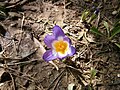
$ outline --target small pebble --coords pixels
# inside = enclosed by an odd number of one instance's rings
[[[117,74],[118,77],[120,77],[120,74]]]
[[[112,15],[116,15],[117,13],[117,11],[113,11],[112,14]]]

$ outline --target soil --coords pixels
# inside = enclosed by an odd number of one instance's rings
[[[120,20],[120,0],[1,0],[0,3],[0,63],[0,90],[120,90],[120,49],[114,44],[110,42],[104,37],[99,36],[89,31],[92,26],[98,27],[100,31],[106,33],[106,29],[103,24],[103,21],[108,21],[110,28],[115,23]],[[73,45],[76,49],[76,53],[74,56],[68,57],[61,61],[59,60],[54,60],[53,63],[44,61],[42,58],[42,56],[46,50],[48,50],[47,46],[44,43],[44,37],[48,34],[52,33],[52,29],[55,24],[59,25],[63,30],[66,35],[71,39]],[[99,11],[98,17],[94,19],[91,23],[86,22],[96,10],[100,10]],[[86,10],[89,10],[90,13],[87,17],[85,22],[81,22],[82,13]],[[114,37],[114,41],[120,42],[120,37],[119,33],[118,35]],[[58,71],[54,64],[56,64],[59,69]]]

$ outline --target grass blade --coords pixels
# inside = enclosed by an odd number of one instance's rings
[[[115,27],[120,26],[120,20],[117,20],[114,24],[113,26]]]
[[[107,22],[105,21],[104,20],[104,25],[107,30],[109,30],[109,27]]]
[[[115,27],[112,29],[110,39],[112,39],[116,34],[120,33],[120,26],[116,27]]]
[[[86,10],[82,13],[81,20],[79,21],[84,22],[90,13],[90,12]]]
[[[105,27],[107,29],[108,39],[110,36],[110,31],[108,23],[105,21],[103,23]]]
[[[97,72],[96,69],[92,68],[91,67],[90,75],[91,73],[91,78],[92,80],[95,76]]]
[[[99,32],[97,28],[93,27],[91,28],[91,32],[92,32],[98,35],[103,36],[103,35],[100,31]]]
[[[120,44],[116,43],[114,44],[120,48]]]

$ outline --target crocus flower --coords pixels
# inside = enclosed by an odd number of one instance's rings
[[[45,61],[49,61],[57,59],[61,59],[60,60],[68,56],[70,56],[74,55],[76,51],[74,47],[72,46],[71,45],[71,40],[66,36],[61,28],[57,25],[56,24],[53,28],[53,34],[51,35],[46,35],[45,39],[44,37],[44,42],[47,46],[48,48],[49,46],[50,50],[48,50],[43,54],[43,58]]]

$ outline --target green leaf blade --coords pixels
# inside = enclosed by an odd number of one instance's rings
[[[91,75],[91,79],[94,78],[97,72],[96,69],[92,68],[91,69],[90,73]]]
[[[110,39],[112,39],[116,34],[120,33],[120,26],[116,27],[115,27],[112,29]]]
[[[104,20],[104,25],[107,30],[109,30],[109,26],[107,22],[105,21]]]
[[[107,29],[108,39],[110,36],[110,31],[109,27],[108,22],[104,21],[103,23],[105,27]]]
[[[90,31],[98,35],[103,36],[103,32],[102,34],[100,31],[99,32],[97,28],[93,27],[92,27]]]
[[[119,48],[120,48],[120,44],[116,43],[114,44]]]

